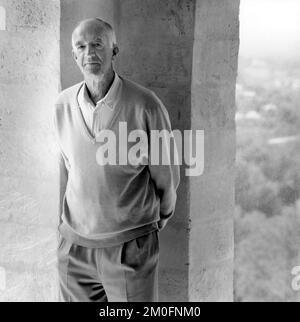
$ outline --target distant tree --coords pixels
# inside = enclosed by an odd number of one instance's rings
[[[292,277],[291,272],[292,266],[300,266],[300,110],[300,90],[295,88],[293,84],[299,84],[300,64],[283,64],[265,61],[257,65],[250,59],[239,59],[239,89],[237,97],[237,109],[244,117],[240,117],[237,122],[237,143],[235,188],[236,194],[235,229],[235,274],[234,295],[236,301],[289,301],[300,300],[300,296],[291,287]],[[258,65],[269,70],[261,74],[271,75],[269,81],[256,78]],[[256,120],[246,118],[247,111],[254,111],[261,116]],[[274,138],[280,139],[271,143]],[[292,140],[284,139],[292,136]]]
[[[256,212],[248,213],[243,216],[236,216],[235,223],[235,301],[296,301],[298,294],[291,288],[291,283],[292,279],[291,270],[294,266],[299,265],[299,254],[300,246],[299,233],[300,229],[299,214],[297,214],[295,208],[285,208],[283,216],[279,216],[268,218],[261,212]]]
[[[246,212],[250,212],[256,210],[260,211],[269,216],[280,214],[281,210],[281,203],[278,197],[278,184],[270,181],[265,177],[262,171],[259,167],[254,164],[248,164],[244,162],[239,162],[241,163],[237,164],[235,189],[236,203],[238,205]]]

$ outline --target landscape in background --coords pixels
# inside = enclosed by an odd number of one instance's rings
[[[300,1],[287,0],[241,0],[240,25],[241,23],[239,70],[236,88],[236,116],[237,138],[236,173],[235,252],[235,301],[300,301],[300,291],[293,290],[292,285],[293,276],[291,272],[294,266],[300,266],[300,58]],[[280,33],[276,29],[283,28]],[[280,14],[281,20],[278,24]],[[278,27],[274,27],[277,22]]]

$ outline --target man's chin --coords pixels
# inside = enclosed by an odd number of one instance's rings
[[[101,76],[103,73],[101,69],[101,67],[102,66],[94,64],[96,65],[86,65],[83,71],[84,73],[84,74],[88,75]]]

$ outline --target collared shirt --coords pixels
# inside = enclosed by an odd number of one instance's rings
[[[114,80],[106,95],[96,103],[96,106],[89,96],[86,83],[83,85],[78,95],[78,102],[85,122],[91,134],[96,137],[98,132],[107,127],[112,119],[115,110],[115,106],[118,100],[122,83],[120,77],[115,72]]]

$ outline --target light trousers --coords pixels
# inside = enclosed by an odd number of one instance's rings
[[[159,246],[158,231],[154,231],[145,235],[129,241],[117,246],[102,248],[89,248],[73,244],[61,236],[57,250],[58,260],[59,294],[59,301],[64,302],[88,302],[92,301],[101,302],[138,302],[142,301],[149,302],[158,302],[158,276]]]

